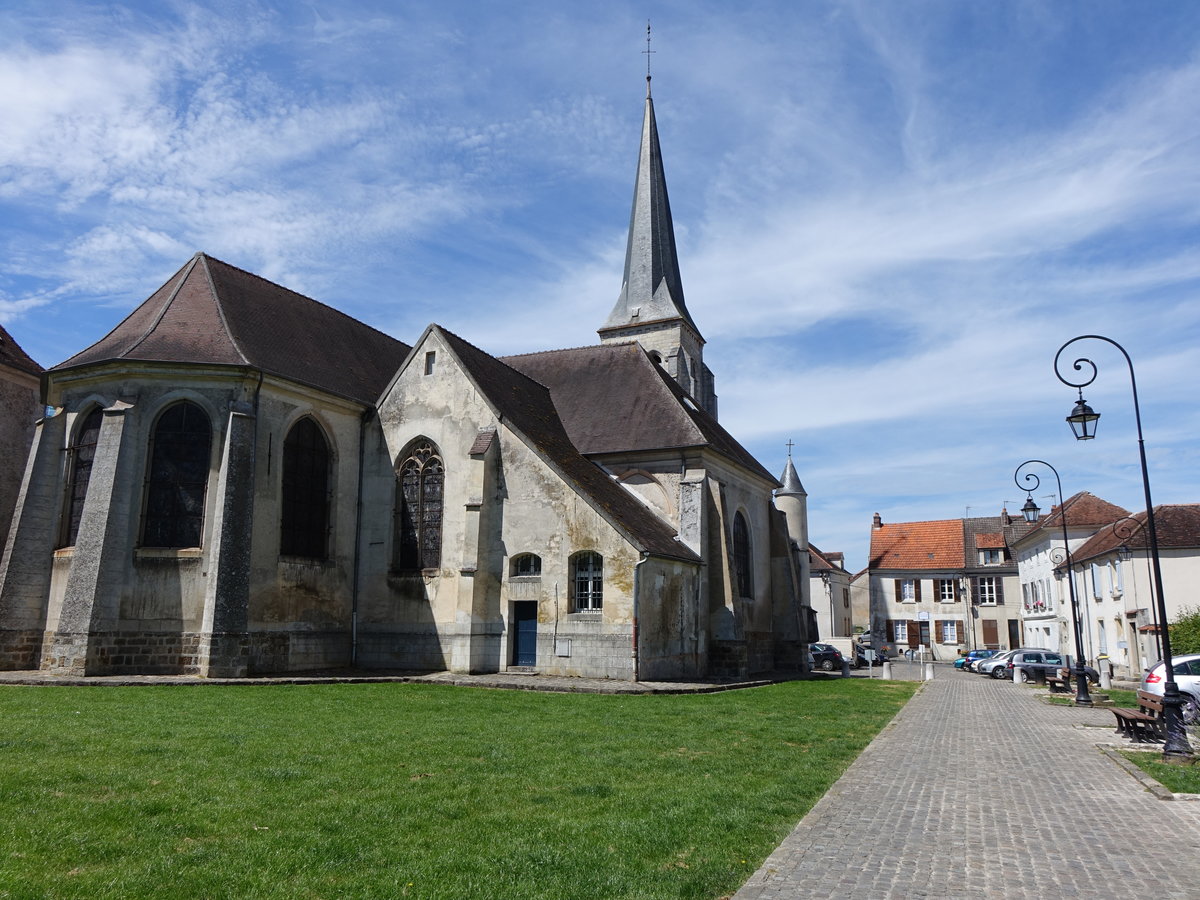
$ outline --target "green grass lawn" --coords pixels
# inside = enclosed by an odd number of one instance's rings
[[[1175,793],[1189,793],[1200,794],[1200,764],[1182,766],[1162,762],[1161,747],[1159,752],[1133,751],[1121,751],[1122,755],[1128,759],[1169,790]],[[1199,745],[1197,741],[1197,729],[1189,728],[1187,734],[1194,752]]]
[[[101,688],[0,688],[0,898],[554,898],[714,898],[737,888],[913,693],[916,683],[829,679],[706,695],[628,696],[557,694],[398,684]]]

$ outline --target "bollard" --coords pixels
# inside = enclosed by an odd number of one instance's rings
[[[850,677],[850,669],[848,660],[844,656],[842,660],[841,675],[845,678]]]
[[[881,676],[882,680],[892,680],[891,667],[891,663],[886,660],[882,664],[882,674]]]
[[[934,666],[932,662],[925,663],[924,672],[924,681],[930,681],[934,680]]]
[[[1022,670],[1020,666],[1014,665],[1012,679],[1014,684],[1021,684],[1021,674]]]
[[[1112,685],[1111,673],[1111,669],[1106,660],[1102,660],[1099,668],[1100,682],[1101,689],[1106,690],[1111,689]]]

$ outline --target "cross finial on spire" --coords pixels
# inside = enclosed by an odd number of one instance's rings
[[[790,459],[792,455],[792,447],[794,446],[794,442],[790,439],[786,444],[788,452],[788,458]]]
[[[647,97],[650,98],[650,85],[651,79],[650,62],[650,54],[657,52],[650,49],[651,41],[651,26],[649,18],[647,24],[646,35],[647,49],[643,52],[647,57],[647,73],[646,77],[647,85]]]

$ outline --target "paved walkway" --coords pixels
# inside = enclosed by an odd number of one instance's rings
[[[1098,742],[1119,744],[1107,710],[1052,706],[1039,701],[1032,689],[939,667],[935,676],[869,746],[735,896],[735,900],[931,898],[1085,898],[1149,897],[1158,900],[1192,900],[1200,896],[1200,803],[1157,799],[1095,747]]]

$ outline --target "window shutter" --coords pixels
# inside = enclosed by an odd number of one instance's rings
[[[895,602],[902,602],[902,584],[901,579],[894,579],[894,588]]]
[[[943,626],[944,620],[934,620],[934,633],[931,637],[931,643],[941,643],[944,635],[944,630]]]
[[[972,596],[971,601],[971,605],[977,605],[979,601],[979,576],[971,576],[971,592]]]
[[[1004,605],[1003,577],[996,576],[994,580],[996,595],[996,605]]]
[[[885,634],[886,636],[885,643],[889,643],[894,640],[895,630],[895,620],[887,618],[885,627],[886,629]]]
[[[954,602],[958,603],[962,601],[962,594],[960,581],[957,579],[952,579],[953,587]]]
[[[921,594],[921,580],[918,578],[914,580],[914,597],[915,601],[919,603],[922,599]]]
[[[908,644],[910,648],[917,648],[920,644],[920,622],[917,620],[908,620]]]

